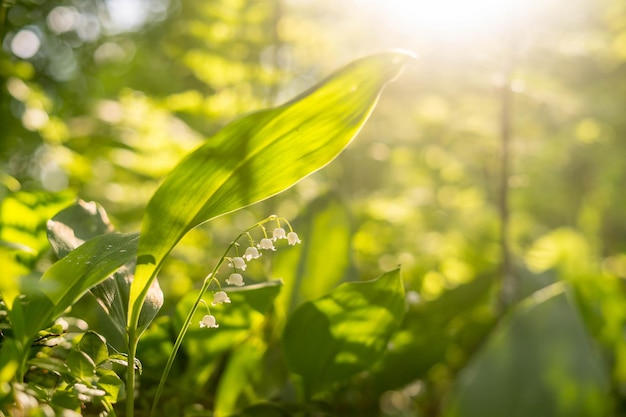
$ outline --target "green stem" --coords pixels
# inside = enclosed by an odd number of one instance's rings
[[[165,367],[160,380],[151,409],[150,416],[154,417],[157,409],[158,403],[163,392],[166,381],[176,356],[184,338],[189,328],[194,315],[203,299],[204,294],[214,280],[219,286],[219,282],[215,277],[217,273],[223,264],[229,253],[237,243],[239,239],[245,235],[249,235],[250,231],[258,227],[263,227],[263,224],[276,219],[276,216],[269,216],[269,217],[255,224],[239,234],[226,249],[218,262],[210,274],[206,277],[193,305],[186,317],[182,327],[177,336],[176,340]]]
[[[135,381],[135,367],[136,351],[138,343],[138,338],[136,334],[137,326],[131,326],[128,330],[128,359],[126,385],[126,417],[134,417],[134,403]]]
[[[189,328],[194,315],[198,308],[204,294],[211,282],[211,279],[206,279],[191,309],[188,314],[178,335],[165,367],[159,383],[150,414],[150,416],[155,416],[157,406],[164,389],[165,383],[173,364],[178,351]]]

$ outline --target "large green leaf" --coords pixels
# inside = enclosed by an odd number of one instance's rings
[[[460,375],[444,415],[448,417],[499,417],[503,416],[566,417],[608,416],[609,384],[606,367],[593,344],[579,315],[561,284],[554,284],[537,292],[527,299],[496,330],[476,357]]]
[[[317,300],[305,303],[296,309],[285,327],[284,336],[285,353],[289,367],[293,372],[302,376],[306,395],[311,396],[361,371],[369,369],[383,354],[390,338],[402,319],[404,312],[404,290],[399,270],[394,270],[373,281],[344,283],[329,294]]]
[[[129,234],[122,234],[112,233],[98,236],[88,241],[71,252],[50,267],[39,281],[25,288],[29,296],[30,302],[26,305],[24,315],[27,326],[26,336],[31,337],[44,325],[58,316],[80,298],[92,287],[103,281],[119,268],[134,258],[136,252],[138,237],[137,233]]]
[[[486,334],[492,329],[495,319],[487,303],[493,279],[490,275],[477,277],[472,281],[442,293],[437,299],[430,301],[421,301],[410,306],[399,329],[394,335],[390,343],[394,348],[387,351],[372,373],[372,382],[377,394],[390,390],[399,389],[417,379],[426,378],[430,369],[438,363],[445,363],[451,347],[471,351],[481,342]]]
[[[136,325],[141,304],[152,280],[166,256],[187,231],[201,223],[275,195],[332,161],[353,139],[371,113],[384,86],[396,77],[410,58],[407,53],[390,52],[363,58],[345,67],[298,98],[277,108],[255,113],[231,123],[182,161],[165,180],[149,203],[143,220],[135,279],[131,288],[129,307],[131,328]]]
[[[48,238],[58,258],[62,258],[82,244],[98,235],[112,233],[115,229],[109,220],[104,208],[95,202],[86,202],[81,200],[57,213],[47,224],[47,232]],[[130,287],[134,276],[135,262],[134,258],[121,267],[105,280],[91,288],[90,291],[121,334],[125,335],[127,319],[127,311]],[[142,308],[139,323],[139,328],[145,328],[154,318],[163,304],[163,294],[157,279],[154,279]]]

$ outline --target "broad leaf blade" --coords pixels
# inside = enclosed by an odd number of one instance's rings
[[[62,258],[87,241],[99,235],[113,233],[115,229],[109,220],[104,208],[95,202],[87,202],[80,200],[79,201],[56,214],[52,219],[47,222],[47,236],[58,258]],[[134,277],[135,259],[133,258],[103,282],[91,288],[90,291],[121,334],[124,336],[127,320],[128,297],[131,283]],[[140,328],[147,327],[156,315],[163,303],[163,295],[156,278],[152,283],[141,312],[139,323]]]
[[[27,335],[33,336],[42,326],[59,315],[81,297],[92,287],[103,281],[119,268],[134,258],[136,251],[138,239],[138,234],[122,234],[112,233],[98,236],[86,242],[50,267],[37,284],[37,288],[28,288],[30,301],[25,308],[24,316],[28,327]]]
[[[87,331],[82,337],[79,343],[79,349],[90,357],[97,366],[108,359],[108,351],[105,340],[103,337],[92,331]]]
[[[609,379],[606,367],[601,357],[595,349],[583,322],[560,283],[554,284],[535,293],[524,301],[494,332],[472,361],[460,374],[443,415],[449,417],[533,416],[542,417],[585,417],[609,415]]]
[[[399,389],[417,379],[425,379],[434,365],[445,361],[451,346],[460,348],[466,351],[474,351],[477,344],[481,343],[492,329],[495,321],[490,309],[486,307],[494,279],[489,275],[477,277],[470,282],[448,290],[432,301],[423,301],[410,305],[406,313],[402,324],[391,340],[393,349],[387,351],[372,373],[372,381],[378,395],[390,390]]]
[[[330,162],[349,144],[368,118],[384,86],[396,77],[411,57],[404,53],[394,52],[370,56],[352,63],[300,97],[278,108],[253,114],[231,123],[182,161],[166,179],[150,201],[143,221],[135,280],[131,288],[129,308],[132,327],[136,323],[141,302],[146,293],[150,283],[166,256],[187,231],[201,223],[275,195]]]
[[[382,355],[390,338],[402,319],[404,312],[404,290],[398,269],[387,273],[374,281],[344,283],[326,296],[312,302],[304,303],[295,311],[286,325],[283,338],[287,363],[292,371],[302,376],[307,396],[311,396],[357,373],[370,368]]]
[[[54,251],[58,258],[62,258],[82,244],[86,241],[96,236],[114,232],[114,229],[108,218],[105,211],[101,206],[94,202],[87,202],[80,200],[74,204],[58,212],[52,219],[47,222],[46,229],[48,239]]]

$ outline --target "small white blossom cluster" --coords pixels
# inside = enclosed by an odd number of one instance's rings
[[[250,246],[247,248],[242,256],[236,256],[228,259],[228,265],[233,271],[225,281],[227,285],[240,287],[245,285],[243,277],[239,271],[245,271],[247,267],[247,263],[254,259],[260,258],[263,250],[267,250],[276,251],[274,244],[277,240],[286,239],[289,245],[293,246],[301,242],[297,234],[291,230],[288,234],[279,224],[272,232],[272,238],[267,237],[266,231],[262,226],[265,238],[264,236],[256,245],[248,232],[247,234],[250,238]],[[214,315],[206,314],[199,323],[201,328],[218,328],[219,326]],[[214,293],[212,305],[225,303],[232,303],[226,292],[220,290]],[[271,218],[277,221],[275,217]]]

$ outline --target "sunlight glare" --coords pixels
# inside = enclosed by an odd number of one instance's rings
[[[534,1],[510,0],[440,0],[436,1],[416,0],[354,0],[358,7],[365,7],[399,29],[430,33],[447,37],[457,37],[478,36],[495,32],[502,29],[506,30],[522,20],[534,6]]]

